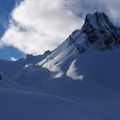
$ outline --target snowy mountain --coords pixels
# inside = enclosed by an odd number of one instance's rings
[[[84,105],[93,108],[103,114],[108,114],[114,118],[114,120],[120,119],[120,72],[119,74],[120,68],[120,29],[114,26],[105,13],[99,13],[97,12],[93,14],[88,14],[85,19],[85,22],[82,28],[73,32],[63,43],[50,53],[49,51],[42,55],[38,56],[34,56],[30,55],[23,59],[22,58],[16,61],[10,61],[0,60],[0,87],[2,88],[19,89],[17,90],[27,91],[38,92],[61,97]],[[97,117],[97,119],[108,120],[112,118],[103,116],[106,118]],[[87,115],[83,114],[83,118]],[[95,113],[94,110],[91,114]],[[90,112],[88,110],[86,114]]]

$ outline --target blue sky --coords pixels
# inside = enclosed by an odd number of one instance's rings
[[[15,0],[0,0],[0,36],[2,36],[5,31],[6,27],[5,24],[6,26],[9,19],[10,14],[13,9],[15,6]]]
[[[0,36],[1,38],[4,33],[8,24],[9,20],[10,14],[14,8],[16,3],[16,0],[0,0]],[[19,58],[17,57],[22,57],[23,55],[23,53],[22,53],[16,49],[12,47],[3,47],[5,48],[0,48],[0,59],[10,59],[12,57]]]

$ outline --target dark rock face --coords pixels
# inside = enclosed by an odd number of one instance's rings
[[[90,43],[91,44],[96,44],[96,48],[97,47],[100,49],[110,49],[114,46],[118,46],[116,47],[120,46],[120,30],[112,24],[108,17],[105,13],[99,13],[97,12],[93,14],[88,14],[85,19],[85,22],[82,28],[82,30],[87,36],[88,40]]]
[[[0,80],[2,80],[2,75],[0,73]]]
[[[52,52],[48,50],[46,51],[45,52],[46,55],[50,55],[51,53]]]

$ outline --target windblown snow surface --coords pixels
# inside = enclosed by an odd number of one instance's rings
[[[81,120],[79,119],[86,120],[109,120],[120,120],[116,117],[98,110],[89,106],[82,104],[73,102],[73,101],[68,100],[57,97],[47,95],[43,95],[38,93],[27,92],[23,92],[15,90],[4,89],[0,89],[0,94],[1,98],[0,103],[0,119],[3,120],[41,120],[39,119],[46,120]]]
[[[70,35],[67,40],[51,52],[47,51],[45,54],[37,56],[28,55],[26,58],[22,58],[16,61],[0,60],[0,119],[3,120],[42,120],[120,120],[120,49],[118,45],[118,40],[116,44],[110,42],[110,46],[105,47],[103,40],[105,40],[109,37],[113,39],[115,37],[116,39],[116,32],[112,32],[117,30],[110,24],[108,20],[103,13],[96,13],[93,15],[88,15],[84,29],[87,33],[83,32],[83,30],[77,30]],[[97,39],[97,42],[91,44],[88,40],[87,35],[91,38]],[[98,33],[94,33],[94,29],[91,33],[91,31],[94,27]],[[100,23],[95,21],[100,19]],[[99,33],[101,29],[102,29],[102,33]],[[100,35],[106,32],[103,36]],[[93,25],[93,20],[95,22]],[[88,22],[92,22],[91,24]]]

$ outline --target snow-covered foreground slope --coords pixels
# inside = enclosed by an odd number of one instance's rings
[[[0,104],[0,119],[3,120],[81,120],[118,120],[120,119],[116,117],[118,116],[113,116],[103,111],[100,111],[90,106],[84,105],[86,104],[77,103],[64,99],[59,98],[51,96],[38,94],[36,93],[23,92],[14,90],[4,89],[0,89],[0,97],[1,95]]]

